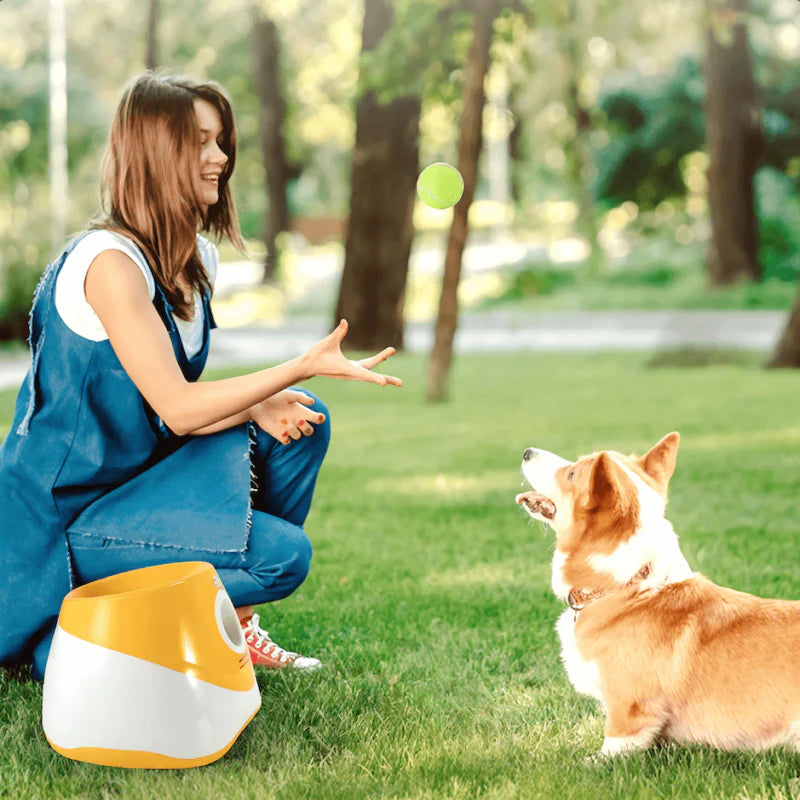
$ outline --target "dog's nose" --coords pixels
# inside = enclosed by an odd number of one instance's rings
[[[536,452],[537,451],[533,448],[530,447],[525,449],[523,453],[523,461],[528,461],[533,458]]]

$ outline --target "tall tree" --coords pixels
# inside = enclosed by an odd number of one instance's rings
[[[592,30],[593,22],[591,16],[594,5],[583,0],[566,0],[560,8],[564,19],[563,32],[565,64],[568,69],[565,90],[565,107],[574,124],[574,135],[564,143],[566,173],[575,193],[575,198],[578,208],[577,229],[590,247],[585,269],[591,277],[601,272],[605,261],[604,253],[598,244],[597,213],[592,193],[590,170],[594,169],[590,138],[592,127],[590,115],[581,98],[580,83],[585,71],[584,56],[588,36],[586,32]]]
[[[252,20],[252,42],[255,84],[259,102],[259,132],[262,157],[265,171],[268,200],[262,235],[266,250],[262,280],[268,282],[274,279],[278,261],[277,235],[290,229],[290,215],[287,197],[287,188],[289,180],[298,176],[300,170],[288,162],[283,131],[286,108],[280,71],[281,56],[279,32],[275,23],[265,15],[260,5],[252,4],[251,8]]]
[[[458,315],[458,286],[460,279],[463,253],[468,235],[468,213],[474,197],[478,174],[478,166],[483,137],[483,110],[486,98],[484,84],[490,63],[490,50],[494,21],[505,4],[488,0],[477,0],[474,4],[472,39],[467,59],[458,153],[458,168],[464,180],[464,194],[455,208],[448,239],[441,295],[435,329],[434,342],[429,364],[426,400],[439,401],[447,398],[449,373]]]
[[[419,123],[421,108],[420,94],[412,93],[382,103],[374,89],[368,89],[358,99],[356,113],[356,137],[352,163],[350,216],[347,230],[345,260],[334,319],[347,318],[350,328],[347,344],[352,348],[371,350],[391,345],[399,349],[403,346],[403,311],[408,265],[413,234],[413,211],[415,186],[419,165]],[[362,37],[362,53],[374,50],[393,25],[394,11],[389,0],[366,0]]]
[[[759,235],[754,196],[754,177],[763,149],[763,138],[758,93],[754,77],[745,23],[749,0],[705,0],[708,14],[706,96],[705,110],[707,147],[709,156],[708,179],[710,212],[712,232],[707,255],[707,266],[711,283],[715,287],[744,280],[761,280],[762,268],[758,260]]]
[[[149,0],[146,33],[146,47],[145,64],[147,69],[155,69],[160,63],[159,55],[158,40],[159,0]]]

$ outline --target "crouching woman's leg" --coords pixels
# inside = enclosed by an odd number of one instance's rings
[[[253,509],[250,533],[246,551],[235,559],[217,557],[217,571],[235,607],[250,606],[282,599],[290,595],[301,585],[308,573],[312,554],[312,545],[302,528],[271,514]]]
[[[241,552],[207,550],[165,545],[161,543],[133,542],[91,535],[67,534],[78,585],[83,584],[126,571],[167,563],[190,561],[207,561],[215,567],[235,606],[252,605],[280,599],[289,595],[302,583],[308,573],[312,551],[311,543],[302,528],[273,515],[253,509],[247,548]]]
[[[249,542],[242,568],[217,568],[218,573],[238,612],[253,665],[274,669],[288,667],[304,670],[316,670],[322,663],[317,659],[284,649],[272,640],[266,630],[261,628],[259,615],[252,612],[252,606],[284,598],[296,590],[308,574],[312,552],[311,543],[301,528],[279,517],[254,509]]]
[[[302,528],[276,516],[253,509],[247,548],[244,552],[214,551],[139,542],[127,542],[99,537],[73,534],[68,537],[77,579],[80,584],[96,580],[128,570],[181,561],[207,561],[214,566],[236,608],[240,609],[285,598],[300,586],[308,573],[312,554],[312,546]],[[278,647],[259,627],[259,614],[240,614],[253,663],[278,668],[288,666],[311,669],[320,665],[316,659],[302,657]],[[44,651],[42,665],[48,656]]]

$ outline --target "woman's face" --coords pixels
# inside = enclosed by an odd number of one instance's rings
[[[219,113],[213,105],[203,99],[194,99],[194,108],[200,130],[200,138],[201,146],[199,172],[200,197],[205,208],[219,202],[218,179],[228,159],[224,152],[220,149],[219,144],[223,129]]]

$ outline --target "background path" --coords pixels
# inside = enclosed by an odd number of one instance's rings
[[[774,311],[707,311],[629,311],[528,313],[501,311],[462,313],[455,343],[456,353],[553,351],[654,350],[679,347],[720,347],[767,351],[773,346],[785,323],[786,313]],[[274,363],[299,355],[330,331],[331,319],[315,317],[289,317],[278,327],[250,325],[234,328],[218,328],[213,332],[208,367]],[[19,386],[29,365],[29,355],[0,356],[0,389]],[[411,352],[428,352],[432,344],[434,322],[412,322],[406,326],[406,349]]]

